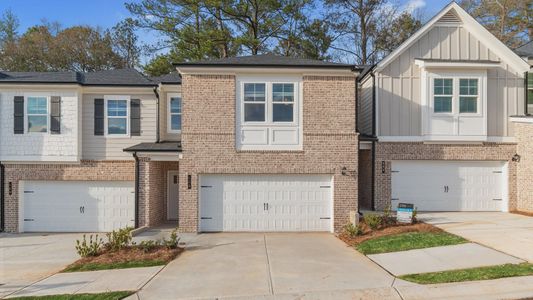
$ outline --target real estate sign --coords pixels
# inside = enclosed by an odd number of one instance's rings
[[[397,212],[396,217],[397,215],[397,221],[400,223],[412,223],[412,219],[414,207],[414,205],[409,203],[399,203],[397,208]]]

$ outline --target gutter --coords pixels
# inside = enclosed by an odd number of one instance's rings
[[[4,164],[0,161],[0,232],[6,231],[5,230],[5,168]]]
[[[156,105],[157,109],[156,118],[156,143],[159,143],[160,141],[160,95],[158,91],[158,87],[154,87],[153,90],[154,93],[156,97]]]
[[[135,197],[134,218],[134,226],[135,228],[139,228],[139,189],[140,191],[139,184],[140,173],[139,164],[139,159],[136,152],[135,153],[134,151],[133,156],[135,160],[135,192],[134,199]]]

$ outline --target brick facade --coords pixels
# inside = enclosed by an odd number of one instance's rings
[[[390,205],[391,193],[391,161],[396,160],[449,160],[458,161],[462,160],[475,161],[481,161],[485,160],[492,161],[508,161],[509,186],[508,188],[509,194],[509,210],[515,210],[517,206],[517,190],[516,185],[517,167],[516,163],[511,160],[516,151],[516,144],[490,143],[465,145],[467,144],[425,144],[421,142],[377,142],[376,147],[375,176],[375,209],[382,210]],[[382,172],[382,161],[385,165],[384,172]]]
[[[520,155],[520,160],[517,164],[517,201],[516,210],[533,213],[533,136],[533,123],[529,122],[530,123],[515,123],[515,134],[517,141],[517,154]]]
[[[182,140],[183,158],[180,162],[180,177],[179,226],[182,231],[195,232],[198,227],[198,175],[205,174],[331,174],[334,178],[334,226],[337,231],[349,221],[349,212],[357,210],[357,136],[355,132],[355,77],[323,76],[304,76],[303,81],[303,151],[237,151],[235,147],[235,115],[236,101],[235,90],[236,80],[234,75],[183,75]],[[344,167],[348,168],[348,175],[343,176],[340,171]],[[189,190],[187,185],[189,174],[193,184]]]
[[[18,232],[19,199],[18,194],[20,180],[59,180],[82,181],[134,181],[134,161],[83,161],[79,164],[5,164],[5,232]],[[11,182],[11,195],[9,192],[9,186]]]

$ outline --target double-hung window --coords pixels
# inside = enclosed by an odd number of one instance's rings
[[[124,136],[128,135],[129,131],[129,99],[121,97],[116,97],[110,96],[106,101],[106,131],[107,135],[114,136]]]
[[[459,78],[459,113],[478,113],[477,107],[478,99],[478,78],[469,79],[465,78]]]
[[[272,86],[272,122],[293,122],[294,118],[294,83],[273,83]]]
[[[49,118],[48,109],[48,97],[34,96],[28,96],[27,99],[27,129],[29,133],[47,133],[48,131]]]
[[[452,113],[453,109],[453,79],[447,78],[434,78],[434,113]]]
[[[180,96],[176,95],[169,95],[169,132],[177,133],[181,132],[182,116],[182,99]]]
[[[433,113],[438,114],[450,114],[454,113],[465,114],[475,114],[479,113],[478,109],[479,91],[479,78],[466,78],[458,77],[456,78],[433,78]]]
[[[244,122],[266,122],[266,83],[244,83]]]

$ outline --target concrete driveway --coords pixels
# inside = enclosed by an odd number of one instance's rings
[[[23,288],[34,282],[42,279],[59,271],[66,266],[79,258],[75,250],[75,240],[81,238],[81,234],[6,234],[4,233],[0,235],[0,298]]]
[[[394,278],[363,255],[350,248],[331,234],[321,233],[221,233],[219,234],[201,234],[188,244],[188,250],[166,267],[138,293],[140,299],[212,298],[225,297],[263,297],[314,293],[315,297],[335,299],[340,298],[373,298],[382,299],[389,298],[398,299],[397,293],[391,288]],[[366,291],[356,292],[359,288]]]
[[[490,247],[497,250],[533,263],[533,217],[530,217],[516,214],[499,212],[440,212],[438,213],[420,213],[419,218],[423,221],[437,226],[449,232],[463,237],[476,243]]]

